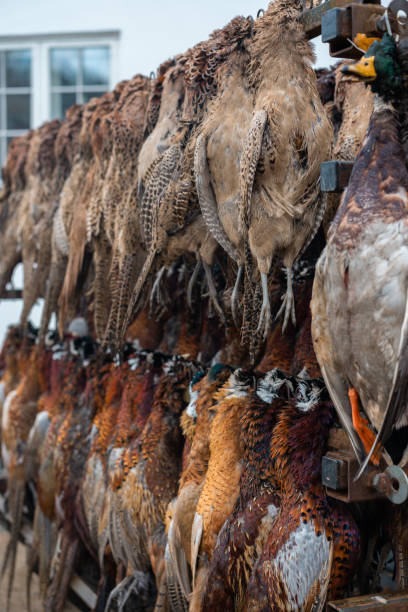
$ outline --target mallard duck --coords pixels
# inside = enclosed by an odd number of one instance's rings
[[[375,93],[374,107],[367,133],[354,165],[348,188],[328,234],[328,243],[317,264],[311,305],[314,347],[327,385],[340,419],[348,434],[356,455],[362,464],[359,476],[370,459],[377,464],[379,460],[378,446],[385,443],[393,430],[408,424],[408,412],[406,407],[407,381],[408,304],[407,297],[408,249],[408,174],[403,150],[400,143],[398,117],[391,101],[396,99],[402,89],[403,79],[397,60],[396,44],[390,34],[385,34],[380,42],[375,41],[360,61],[342,69],[369,84]],[[361,417],[358,397],[369,421]]]

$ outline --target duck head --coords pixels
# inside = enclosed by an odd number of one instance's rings
[[[341,69],[343,73],[351,74],[359,80],[369,83],[374,93],[378,94],[386,101],[395,98],[400,92],[403,86],[402,72],[397,57],[397,50],[395,41],[393,37],[386,32],[380,40],[376,40],[371,44],[363,57],[355,63],[344,66]]]

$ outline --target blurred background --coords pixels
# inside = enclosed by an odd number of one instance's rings
[[[10,140],[31,128],[35,128],[45,121],[63,117],[67,108],[75,103],[83,103],[113,88],[118,81],[131,77],[137,73],[150,74],[165,60],[203,40],[215,29],[224,25],[236,15],[251,15],[255,18],[259,9],[266,8],[268,2],[257,0],[208,0],[204,3],[195,3],[190,0],[179,0],[175,3],[164,0],[146,1],[128,0],[1,0],[0,41],[0,165],[4,165]],[[18,321],[21,307],[21,300],[2,300],[0,304],[0,343],[8,324]],[[327,66],[333,63],[325,46],[319,42],[315,44],[317,58],[316,67]],[[21,288],[23,280],[20,266],[13,277],[14,288]],[[41,308],[39,303],[30,316],[34,324],[38,324]]]

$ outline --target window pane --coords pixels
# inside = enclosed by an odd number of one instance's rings
[[[78,83],[79,65],[79,50],[77,49],[56,48],[50,50],[51,64],[51,84],[54,85],[64,86],[75,85]]]
[[[84,91],[82,95],[83,99],[82,101],[83,103],[87,103],[91,98],[103,96],[102,95],[107,92],[104,90],[102,91],[94,91],[90,92]]]
[[[94,47],[84,48],[82,51],[82,59],[83,81],[83,85],[109,85],[109,79],[110,49],[106,46],[102,47]]]
[[[51,108],[52,118],[58,118],[62,119],[65,115],[65,111],[71,106],[76,103],[76,93],[53,93],[51,97]]]
[[[8,94],[6,97],[6,108],[7,106],[6,115],[6,125],[7,129],[30,129],[30,100],[31,96],[28,94]]]
[[[31,51],[27,49],[28,50],[18,50],[8,51],[5,53],[6,65],[6,87],[28,87],[31,83]]]

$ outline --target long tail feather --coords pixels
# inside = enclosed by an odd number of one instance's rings
[[[122,329],[122,337],[125,337],[126,332],[134,314],[135,308],[139,299],[141,291],[147,278],[149,274],[154,260],[156,255],[156,250],[151,250],[148,254],[130,299]]]
[[[58,299],[63,283],[65,271],[67,263],[67,258],[61,254],[57,260],[52,263],[51,268],[42,315],[39,333],[39,338],[43,339],[47,331],[51,316],[57,309]]]
[[[239,253],[228,237],[219,219],[217,204],[212,186],[208,164],[206,148],[206,138],[201,134],[197,139],[194,161],[194,165],[196,181],[196,185],[201,211],[205,222],[209,230],[215,239],[234,261],[240,261]]]
[[[70,537],[64,533],[62,536],[61,548],[54,557],[52,571],[52,579],[47,591],[44,603],[45,612],[63,612],[64,607],[67,596],[69,586],[73,573],[79,549],[79,543],[78,539]]]
[[[10,610],[11,597],[14,580],[18,540],[22,525],[25,485],[24,481],[11,481],[9,484],[9,500],[11,519],[11,531],[9,540],[6,549],[1,570],[1,580],[9,568],[9,574],[7,592],[7,599],[6,610]]]
[[[248,133],[244,143],[243,150],[240,162],[240,194],[238,203],[239,227],[241,232],[246,234],[249,222],[250,209],[253,185],[262,146],[262,141],[265,127],[267,120],[267,112],[264,110],[257,111],[252,119]]]

